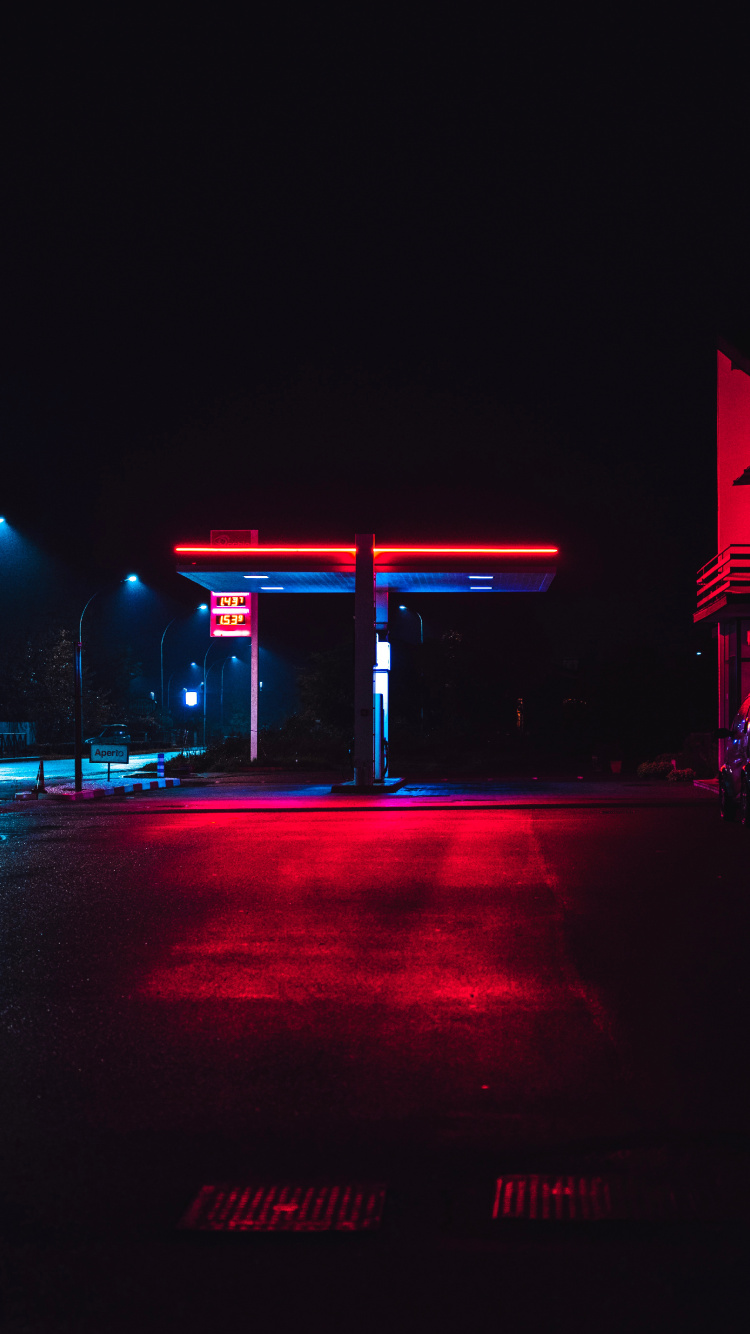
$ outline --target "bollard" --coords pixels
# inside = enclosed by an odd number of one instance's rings
[[[36,781],[36,787],[37,793],[46,793],[44,775],[43,760],[40,760]]]
[[[164,778],[164,753],[158,753],[157,758],[157,776],[160,780]]]

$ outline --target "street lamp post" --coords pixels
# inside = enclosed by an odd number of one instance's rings
[[[223,740],[224,718],[224,670],[228,661],[237,661],[236,655],[231,655],[223,660],[220,677],[221,681],[220,692],[220,726]]]
[[[420,644],[424,645],[423,628],[423,620],[421,614],[414,609],[410,609],[401,603],[398,610],[405,611],[411,611],[418,616],[420,623]],[[424,726],[424,705],[422,701],[420,705],[420,732],[423,732]],[[423,679],[423,665],[419,676]],[[422,685],[422,698],[423,696],[423,683]]]
[[[399,610],[406,611],[411,611],[412,613],[417,615],[420,621],[420,643],[424,644],[423,631],[423,620],[421,614],[414,609],[410,609],[403,604],[399,606]]]
[[[224,659],[211,664],[206,671],[206,661],[211,644],[204,657],[203,696],[203,745],[205,750],[206,744],[206,718],[207,696],[207,678],[214,666],[218,666],[220,661],[224,665],[231,655],[227,655]],[[223,678],[223,665],[222,667],[222,680]]]
[[[165,636],[171,625],[185,613],[178,613],[168,623],[163,632],[161,637],[160,652],[160,687],[161,691],[160,695],[162,714],[164,711],[164,656],[163,652]],[[207,604],[202,604],[195,610],[204,611],[208,609]]]
[[[164,658],[163,651],[165,635],[172,624],[178,619],[179,614],[172,618],[165,628],[161,636],[160,653],[160,698],[162,715],[164,711]]]
[[[208,655],[212,646],[212,642],[209,642],[209,645],[204,656],[203,671],[203,683],[202,687],[203,691],[203,748],[206,749],[206,711],[207,691],[206,687],[207,677],[206,664]]]
[[[82,679],[82,629],[84,615],[90,604],[102,590],[96,590],[89,598],[83,608],[79,621],[79,634],[74,653],[74,790],[79,793],[82,789],[82,754],[83,750],[82,733],[82,714],[83,702]],[[137,575],[130,575],[119,582],[137,582]]]
[[[167,713],[169,713],[170,705],[170,689],[171,681],[176,673],[177,668],[170,675],[167,682],[167,697],[166,701]],[[191,661],[190,668],[197,668],[197,663]]]

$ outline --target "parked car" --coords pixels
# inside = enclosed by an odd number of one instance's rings
[[[719,787],[720,809],[722,818],[729,821],[739,820],[745,827],[750,827],[750,694],[743,702],[730,727],[717,729],[717,737],[727,740],[725,759],[719,774]]]
[[[97,735],[86,739],[84,744],[89,745],[93,743],[114,743],[129,744],[131,739],[130,734],[126,725],[111,724],[107,726]]]

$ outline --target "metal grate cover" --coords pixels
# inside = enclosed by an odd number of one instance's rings
[[[278,1232],[367,1231],[379,1227],[384,1206],[386,1189],[384,1184],[358,1183],[317,1185],[296,1183],[276,1184],[253,1183],[242,1185],[204,1185],[180,1223],[181,1228],[190,1230],[240,1232]]]
[[[501,1176],[497,1179],[492,1214],[494,1221],[572,1221],[661,1220],[684,1218],[691,1214],[688,1199],[679,1202],[670,1184],[645,1182],[634,1178],[613,1176],[562,1176],[531,1174]]]

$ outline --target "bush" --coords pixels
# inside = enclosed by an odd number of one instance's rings
[[[265,727],[259,730],[257,766],[283,767],[300,770],[347,769],[349,761],[348,738],[336,729],[312,722],[305,716],[292,715],[279,727]],[[250,758],[250,737],[238,735],[228,737],[209,746],[199,761],[201,772],[222,772],[252,769],[257,763]]]
[[[164,766],[165,775],[172,775],[187,774],[202,771],[203,767],[203,758],[201,753],[196,751],[181,751],[165,761]],[[139,767],[140,771],[146,773],[158,773],[158,762],[152,762]]]
[[[661,760],[657,760],[640,764],[637,769],[637,776],[643,778],[650,778],[669,779],[675,771],[672,764],[671,760]]]
[[[694,769],[690,768],[683,769],[674,769],[668,776],[668,782],[693,782],[697,776]]]

